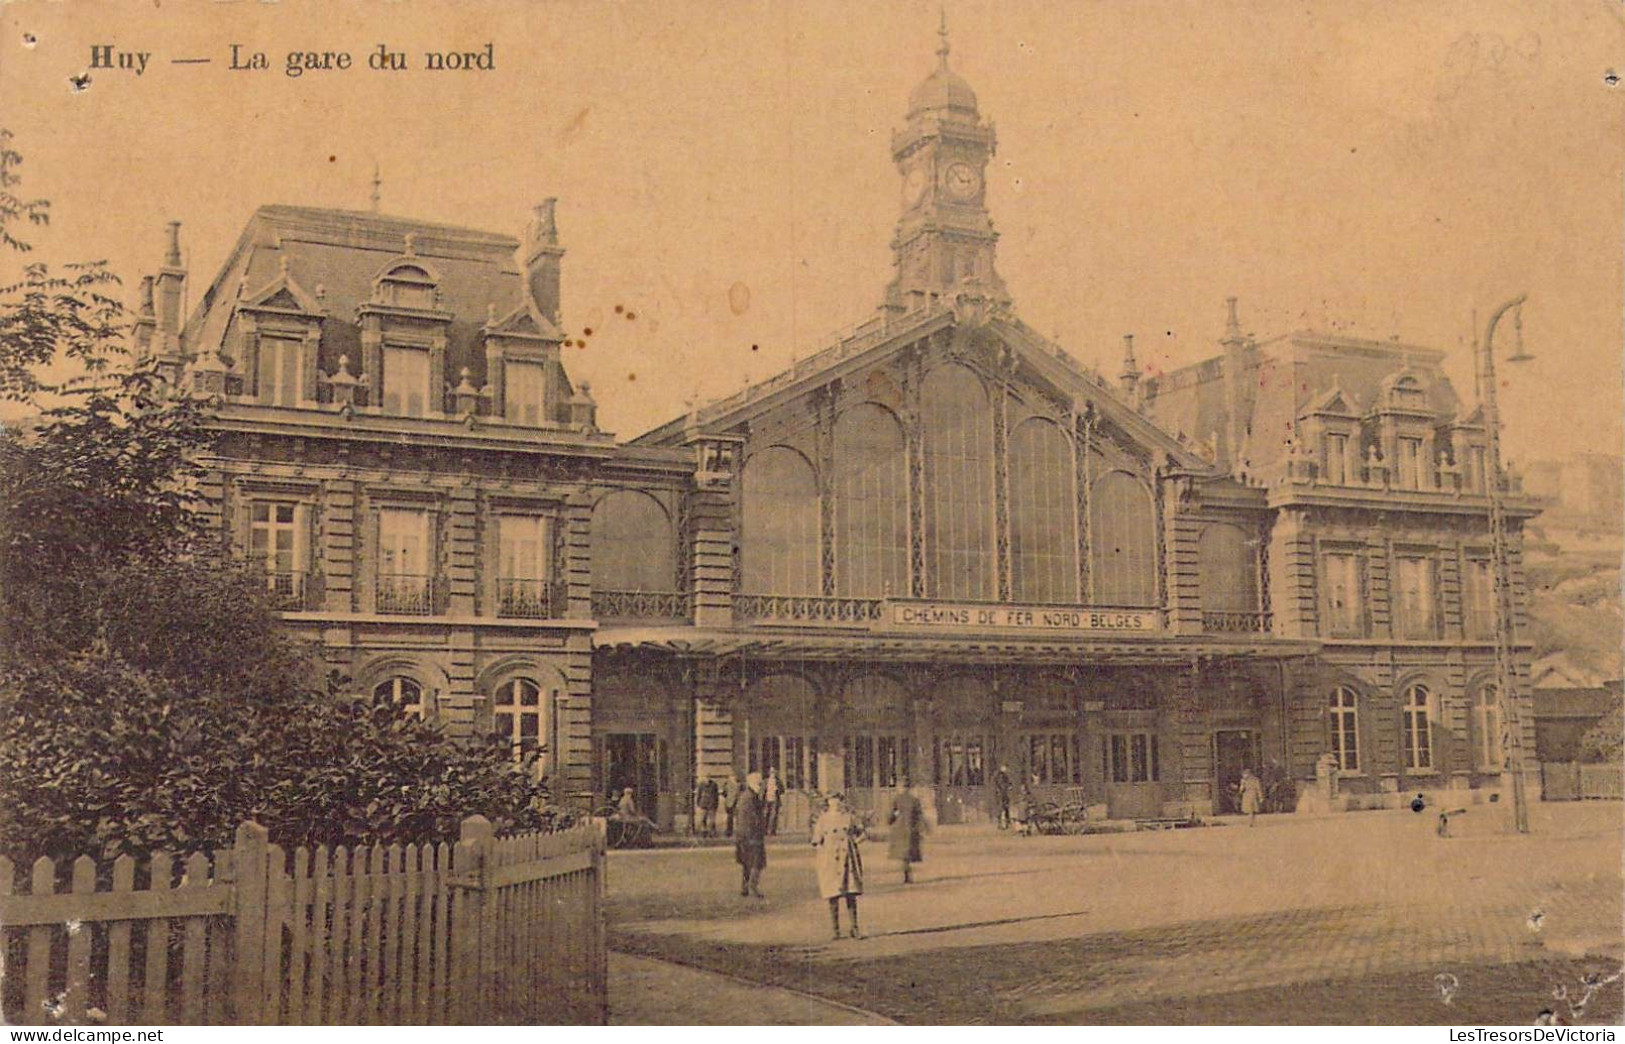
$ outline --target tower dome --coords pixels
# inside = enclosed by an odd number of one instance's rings
[[[939,66],[911,92],[907,116],[911,117],[928,111],[951,110],[973,117],[977,115],[977,96],[967,81],[952,70],[948,64],[949,46],[945,15],[939,31],[941,43],[937,52],[939,59]]]

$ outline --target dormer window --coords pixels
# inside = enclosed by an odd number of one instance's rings
[[[511,423],[529,426],[539,426],[545,418],[545,364],[540,361],[511,359],[506,361],[504,377],[504,416]]]
[[[375,288],[375,302],[395,307],[428,310],[436,307],[437,281],[426,269],[416,264],[402,263],[391,268],[378,278]]]
[[[427,349],[385,345],[383,349],[383,382],[382,409],[387,414],[400,416],[421,417],[426,415],[430,389],[430,354]]]

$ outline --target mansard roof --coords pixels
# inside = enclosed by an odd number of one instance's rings
[[[326,373],[335,370],[339,355],[347,355],[355,367],[361,357],[359,308],[372,302],[379,273],[414,260],[432,278],[439,297],[433,311],[446,319],[447,373],[456,374],[466,365],[476,385],[485,379],[485,359],[478,343],[491,314],[514,317],[526,308],[528,298],[516,256],[520,243],[515,237],[469,228],[375,213],[268,204],[256,210],[215,279],[200,296],[183,334],[187,352],[206,355],[227,349],[238,304],[267,304],[284,289],[303,313],[322,315],[319,365]],[[562,340],[550,322],[537,325],[537,335],[549,340]]]
[[[1082,409],[1091,407],[1161,462],[1166,459],[1178,467],[1209,472],[1212,465],[1146,417],[1103,378],[1082,366],[1073,356],[1006,311],[988,318],[969,317],[949,306],[937,304],[898,316],[881,316],[836,335],[827,346],[767,380],[688,412],[632,440],[641,444],[668,445],[681,442],[693,431],[723,433],[834,380],[864,371],[926,337],[957,328],[981,331],[1011,352],[1031,379],[1039,380]]]

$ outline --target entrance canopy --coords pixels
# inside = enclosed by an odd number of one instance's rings
[[[744,656],[806,660],[920,661],[1045,664],[1074,664],[1080,662],[1147,665],[1188,664],[1194,660],[1241,658],[1257,660],[1299,658],[1319,652],[1320,644],[1314,641],[1239,636],[1234,638],[1158,636],[1132,640],[1117,638],[1017,638],[1001,636],[901,637],[850,634],[768,633],[677,626],[624,628],[608,627],[594,632],[594,648],[624,651],[650,651],[685,656]]]

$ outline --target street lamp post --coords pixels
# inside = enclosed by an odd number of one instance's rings
[[[1489,318],[1478,363],[1482,404],[1487,436],[1487,467],[1486,484],[1489,499],[1495,617],[1495,662],[1504,772],[1510,775],[1515,829],[1519,833],[1530,832],[1523,753],[1523,730],[1518,710],[1514,634],[1514,594],[1511,581],[1510,549],[1505,516],[1506,479],[1502,465],[1493,340],[1499,320],[1510,311],[1514,313],[1518,341],[1514,352],[1506,361],[1519,363],[1532,357],[1523,351],[1521,309],[1527,295],[1522,294],[1500,306]]]

